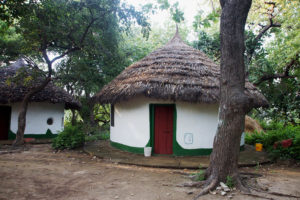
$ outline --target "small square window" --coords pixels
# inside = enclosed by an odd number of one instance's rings
[[[47,120],[47,124],[50,125],[54,124],[53,123],[53,118],[48,118]]]

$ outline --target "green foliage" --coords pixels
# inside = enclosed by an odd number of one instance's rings
[[[253,145],[256,143],[262,143],[264,148],[275,158],[292,158],[298,160],[300,160],[300,126],[295,126],[290,124],[286,126],[285,127],[283,123],[273,122],[269,124],[263,124],[264,129],[265,127],[266,132],[249,134],[247,133],[245,138],[245,142],[248,144]],[[285,147],[282,145],[282,141],[288,140],[289,139],[293,140],[291,146]]]
[[[172,18],[175,22],[180,23],[182,21],[184,21],[184,13],[180,10],[178,5],[180,4],[177,1],[170,9],[171,14]]]
[[[275,0],[270,3],[262,0],[254,0],[252,8],[249,15],[245,33],[245,63],[249,73],[248,79],[253,83],[257,84],[257,86],[269,102],[270,106],[266,109],[257,109],[254,113],[256,118],[272,119],[279,122],[298,124],[300,123],[300,93],[300,45],[299,41],[300,35],[300,23],[299,19],[300,7],[300,1],[291,1]],[[204,12],[201,10],[195,18],[193,25],[198,34],[198,39],[192,44],[195,48],[199,49],[208,55],[213,60],[218,63],[220,58],[220,47],[219,32],[217,28],[213,27],[218,23],[219,7],[215,7],[212,12],[204,16]],[[271,27],[267,32],[260,32],[270,24],[270,16],[275,2],[274,12],[272,18],[273,25],[275,22],[278,27]],[[260,82],[261,78],[267,76],[288,74],[285,78],[273,78]]]
[[[2,21],[0,19],[0,68],[2,64],[3,65],[8,65],[10,60],[16,60],[18,57],[22,48],[24,41],[21,35],[16,32],[16,28],[14,27],[9,26],[8,22]]]
[[[15,0],[11,1],[9,0],[7,1],[3,0],[5,1],[0,1],[0,20],[3,20],[9,23],[13,23],[14,19],[18,19],[21,15],[22,16],[26,13],[30,12],[30,6],[28,6],[34,2],[34,1],[19,0]]]
[[[168,0],[157,0],[158,5],[159,3],[159,7],[161,10],[165,10],[170,8],[170,4],[169,4]]]
[[[207,16],[202,16],[204,15],[204,11],[202,10],[200,10],[196,16],[194,18],[193,26],[196,31],[201,30],[205,29],[203,28],[208,28],[212,26],[212,24],[217,23],[219,21],[220,15],[220,9],[216,10],[218,11],[214,11],[208,14]]]
[[[215,33],[211,35],[203,31],[199,31],[198,34],[198,40],[193,42],[193,47],[202,51],[206,54],[213,60],[218,63],[219,63],[221,54],[220,47],[220,40],[219,33]]]
[[[163,27],[164,28],[157,26],[153,26],[148,39],[144,38],[139,32],[140,28],[138,27],[132,27],[132,30],[130,34],[124,34],[123,37],[124,40],[120,43],[120,50],[123,55],[126,59],[125,68],[134,62],[135,62],[143,58],[156,49],[166,44],[174,35],[176,28],[174,23],[167,22]],[[187,36],[189,32],[188,28],[183,24],[179,26],[179,31],[182,39],[186,41]]]
[[[229,174],[226,178],[226,183],[225,183],[229,188],[233,188],[235,186],[234,181],[232,177],[233,176],[229,176]]]
[[[158,6],[160,10],[169,10],[171,16],[174,22],[179,23],[183,21],[184,21],[184,14],[182,10],[180,10],[179,5],[179,3],[177,2],[173,3],[175,4],[169,5],[171,4],[167,1],[169,0],[157,0]]]
[[[87,142],[101,140],[108,140],[110,138],[110,134],[109,131],[105,131],[105,132],[98,133],[91,135],[86,135],[85,137],[85,141]]]
[[[199,170],[199,173],[198,171],[195,175],[194,173],[195,177],[194,180],[197,181],[201,181],[205,180],[205,170]]]
[[[66,125],[63,131],[60,132],[57,137],[52,140],[52,148],[57,149],[72,149],[83,146],[85,141],[85,136],[81,128],[77,126]]]

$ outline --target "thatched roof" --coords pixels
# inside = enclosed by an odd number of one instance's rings
[[[215,63],[202,52],[191,47],[185,44],[180,37],[177,31],[174,37],[164,46],[156,50],[144,58],[128,67],[112,81],[107,85],[95,96],[95,100],[101,103],[109,103],[114,104],[121,101],[127,100],[140,95],[156,99],[201,103],[215,103],[219,102],[219,88],[220,66]],[[245,93],[255,99],[255,107],[266,106],[268,103],[264,96],[247,80]]]
[[[12,103],[21,102],[26,94],[30,88],[13,84],[8,85],[6,81],[9,77],[13,77],[19,69],[27,66],[21,59],[13,64],[7,67],[0,68],[0,104],[7,104]],[[81,106],[80,102],[77,101],[63,89],[55,86],[51,81],[43,90],[34,95],[30,101],[33,102],[41,102],[60,103],[64,103],[66,109],[79,109]]]

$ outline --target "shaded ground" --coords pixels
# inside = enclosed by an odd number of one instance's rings
[[[182,172],[193,172],[190,170],[176,170],[153,168],[140,167],[115,164],[111,162],[92,157],[79,151],[67,151],[55,153],[51,150],[50,145],[30,145],[28,151],[5,154],[0,154],[0,200],[26,199],[35,200],[35,199],[82,200],[108,200],[112,199],[137,200],[172,200],[193,199],[196,190],[188,188],[177,187],[175,185],[190,181],[186,177],[182,175]],[[299,187],[300,183],[300,167],[291,167],[266,165],[266,166],[254,168],[243,168],[242,171],[263,173],[262,177],[258,179],[258,183],[269,187],[271,191],[281,192],[287,194],[300,195]],[[218,195],[209,195],[201,198],[202,200],[207,199],[229,199],[226,197],[222,197]],[[244,196],[236,192],[233,199],[258,199],[254,197]],[[275,196],[274,199],[289,199]],[[195,192],[194,194],[187,194],[191,192]]]
[[[122,164],[132,164],[140,166],[157,167],[167,168],[186,169],[198,169],[200,165],[202,169],[203,168],[207,168],[209,164],[209,156],[170,156],[164,155],[148,157],[144,157],[144,155],[131,153],[120,150],[110,146],[109,141],[99,140],[101,141],[92,142],[88,144],[84,147],[84,151],[93,156],[94,155],[98,157],[106,160],[110,160],[117,163]],[[267,156],[267,152],[259,152],[255,151],[254,147],[245,144],[245,150],[240,152],[239,162],[239,166],[256,166],[257,164],[261,164],[270,163],[270,160]]]

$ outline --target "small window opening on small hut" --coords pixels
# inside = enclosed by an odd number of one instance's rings
[[[114,106],[115,105],[111,104],[110,109],[110,123],[113,128],[114,124],[114,112],[115,108],[114,110]]]
[[[53,118],[48,118],[47,120],[47,124],[50,125],[54,124],[53,123]]]

